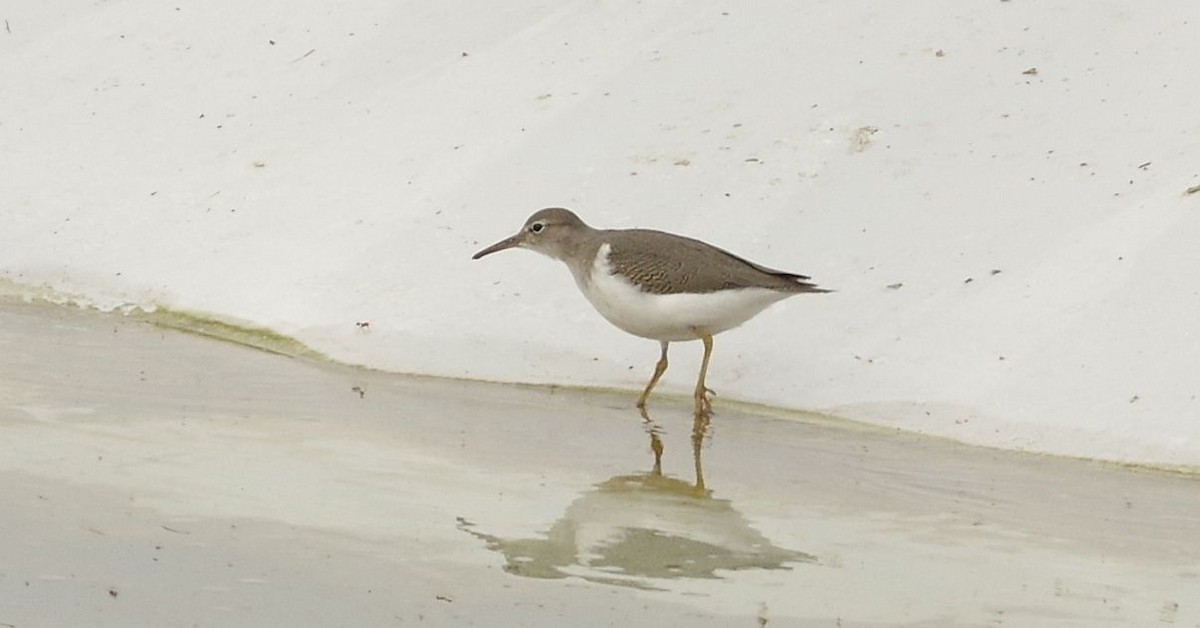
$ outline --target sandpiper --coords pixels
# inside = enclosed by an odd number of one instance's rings
[[[772,304],[795,294],[830,292],[809,282],[809,276],[769,269],[699,240],[664,232],[644,229],[602,230],[589,227],[575,213],[563,208],[546,208],[531,215],[519,232],[476,253],[473,259],[514,247],[530,249],[566,263],[582,293],[602,316],[617,327],[633,335],[659,341],[662,351],[652,376],[636,403],[644,411],[646,400],[666,369],[669,342],[701,340],[705,348],[694,395],[696,415],[709,412],[711,403],[705,381],[715,335],[742,324]]]

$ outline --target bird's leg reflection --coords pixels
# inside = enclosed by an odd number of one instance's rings
[[[706,490],[702,466],[702,448],[704,439],[707,433],[710,421],[710,413],[706,411],[699,411],[694,414],[692,436],[693,454],[696,480],[695,485],[697,492],[702,493]]]
[[[693,415],[693,424],[691,438],[695,477],[694,489],[697,494],[706,494],[706,486],[703,473],[702,456],[703,446],[710,424],[711,412],[707,410],[698,410]],[[650,438],[650,448],[654,454],[654,462],[651,474],[657,476],[662,476],[662,459],[664,451],[664,446],[662,438],[663,427],[651,417],[644,407],[639,409],[643,422],[643,428]]]
[[[664,447],[661,438],[661,427],[651,418],[643,405],[640,409],[640,413],[643,419],[643,427],[650,438],[650,447],[654,454],[654,462],[652,474],[662,476],[662,469],[661,464]]]

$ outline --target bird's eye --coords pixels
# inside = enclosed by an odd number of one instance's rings
[[[537,222],[530,226],[530,231],[535,234],[543,231],[545,227],[545,223]]]

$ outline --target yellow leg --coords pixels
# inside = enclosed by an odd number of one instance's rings
[[[667,355],[669,342],[660,341],[661,347],[661,355],[660,360],[656,363],[655,370],[653,375],[637,402],[637,408],[644,409],[647,400],[652,390],[666,370],[668,365]]]
[[[713,347],[713,340],[711,335],[706,334],[701,336],[704,347],[704,354],[694,395],[695,403],[695,410],[696,414],[707,413],[711,410],[711,402],[707,395],[710,391],[705,384],[706,374],[708,369]]]

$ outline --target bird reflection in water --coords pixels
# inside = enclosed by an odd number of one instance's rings
[[[693,413],[693,427],[691,436],[695,477],[694,491],[699,495],[705,494],[706,490],[702,466],[702,447],[709,428],[711,413],[709,408]],[[662,429],[660,425],[650,417],[647,411],[643,405],[639,410],[643,422],[643,426],[650,439],[650,447],[654,455],[654,462],[651,473],[662,476],[662,459],[664,447],[661,437]]]
[[[658,588],[646,579],[719,578],[718,571],[757,569],[790,569],[791,564],[816,562],[812,555],[775,546],[758,531],[725,499],[715,499],[705,485],[702,466],[703,443],[709,428],[708,412],[694,414],[692,438],[695,479],[692,483],[662,474],[663,429],[643,411],[643,422],[655,460],[650,471],[616,476],[597,484],[577,497],[544,535],[532,538],[506,539],[480,531],[475,524],[459,517],[459,528],[485,542],[487,547],[502,554],[506,561],[505,570],[516,575],[538,578],[580,577],[588,581],[643,588]]]

